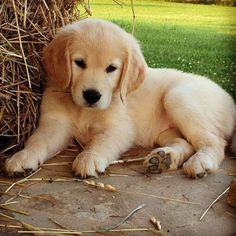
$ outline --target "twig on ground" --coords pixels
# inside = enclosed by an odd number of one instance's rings
[[[27,230],[19,230],[18,233],[21,234],[40,234],[44,235],[55,234],[64,234],[79,235],[89,233],[101,233],[101,230],[91,230],[81,231],[65,229],[38,227],[36,227],[32,225],[18,220],[13,217],[3,214],[4,216],[5,217],[11,220],[13,220],[22,225],[14,225],[4,224],[0,224],[0,227],[8,228],[25,229]],[[136,232],[149,231],[154,232],[154,229],[152,228],[129,228],[127,229],[112,229],[107,231],[110,232]],[[59,223],[53,220],[53,222],[57,224],[61,227],[65,227]]]
[[[123,219],[118,223],[111,226],[105,229],[107,231],[112,230],[117,228],[124,223],[133,215],[138,211],[144,207],[146,205],[144,204],[143,204],[139,206],[133,210]]]
[[[128,177],[131,175],[121,174],[115,174],[109,173],[108,176],[111,177]]]
[[[0,212],[0,216],[4,217],[11,220],[15,220],[15,218],[8,215]]]
[[[71,182],[73,181],[78,182],[82,182],[83,180],[76,178],[54,178],[56,179],[50,178],[45,178],[41,177],[43,178],[39,177],[41,178],[30,178],[32,179],[27,178],[20,180],[20,183],[27,182],[31,182],[29,181],[36,182],[51,182],[49,183],[56,182]],[[9,187],[10,190],[13,186],[12,185],[15,184],[14,185],[17,183],[13,183],[13,184]],[[8,193],[9,190],[8,189],[4,192],[7,193]]]
[[[11,181],[0,181],[0,183],[3,183],[0,185],[6,185],[13,184],[13,182]],[[25,185],[17,183],[14,185],[21,187],[23,187]],[[1,193],[2,193],[2,192],[1,191]]]
[[[67,165],[65,166],[72,164],[72,161],[68,161],[66,162],[51,163],[45,163],[41,165],[42,167],[47,166],[62,166]]]
[[[9,210],[10,211],[21,214],[29,216],[30,214],[27,212],[12,208],[11,208],[4,206],[0,206],[1,209]]]
[[[64,154],[58,154],[55,156],[60,157],[65,158],[63,157],[68,158],[75,158],[75,155],[71,154],[72,155]],[[43,163],[42,165],[44,165]],[[46,163],[45,162],[45,164],[46,164]]]
[[[29,233],[40,234],[46,234],[44,235],[51,234],[75,234],[79,235],[87,233],[97,233],[101,231],[89,230],[91,231],[61,231],[55,230],[57,231],[53,231],[49,230],[51,231],[18,231],[18,233],[25,233],[31,234]],[[110,230],[107,232],[140,232],[149,231],[153,232],[153,228],[129,228],[125,229],[118,229]]]
[[[113,161],[110,165],[119,164],[129,163],[136,162],[144,161],[147,158],[143,157],[140,157],[142,158],[138,158],[126,159],[125,161],[125,159]],[[42,167],[47,166],[58,166],[69,165],[73,163],[73,161],[68,161],[64,162],[50,163],[45,163],[41,165]],[[71,157],[67,155],[58,154],[60,155],[56,155],[58,156],[63,157]],[[75,156],[70,156],[73,157]]]
[[[120,192],[124,192],[123,193],[140,195],[156,198],[162,200],[171,201],[178,202],[186,204],[195,205],[200,205],[200,203],[192,202],[178,199],[167,197],[160,196],[149,194],[144,193],[140,192],[123,191],[122,191],[118,191]]]
[[[123,160],[118,160],[114,161],[109,165],[120,164],[128,163],[137,162],[143,161],[147,158],[144,157],[140,157],[142,158],[135,158]]]
[[[84,145],[81,143],[79,139],[75,138],[75,140],[79,145],[82,149],[83,151],[85,149]]]
[[[59,235],[63,234],[76,235],[82,235],[82,233],[81,232],[71,231],[52,231],[40,230],[36,231],[38,230],[33,230],[31,231],[18,231],[19,234],[40,234],[47,235],[54,234],[52,235],[61,234]]]
[[[56,225],[63,229],[69,230],[68,229],[68,228],[55,220],[50,217],[47,218],[54,223]]]
[[[0,204],[0,207],[3,206],[14,204],[18,203],[20,201],[16,201],[12,202],[5,202]]]
[[[30,199],[31,197],[26,195],[20,194],[19,193],[16,195],[12,194],[8,192],[9,193],[4,192],[0,192],[0,194],[9,196],[14,197],[14,198],[20,196],[18,197],[26,198]],[[8,201],[7,199],[6,203]]]
[[[13,200],[19,196],[23,189],[21,189],[17,194],[12,196],[12,197],[5,201],[5,203],[13,202],[11,201]]]
[[[229,189],[229,187],[223,191],[215,200],[211,203],[201,216],[200,218],[200,222],[203,218],[207,213],[210,208],[224,195]]]
[[[7,228],[13,228],[22,229],[22,227],[17,225],[1,224],[0,223],[0,227]]]
[[[71,230],[60,229],[54,228],[36,227],[32,225],[21,221],[7,215],[3,216],[9,219],[13,220],[22,225],[12,225],[4,224],[0,224],[0,227],[11,228],[15,228],[24,229],[28,230],[26,231],[27,233],[31,231],[39,232],[46,231],[58,233],[61,233],[61,231],[71,232],[72,235],[72,232],[77,232],[79,231]]]
[[[42,169],[40,167],[39,169],[35,171],[35,172],[28,176],[16,182],[12,183],[12,185],[5,190],[6,193],[10,191],[16,184],[22,183],[26,181],[31,177],[37,173]]]

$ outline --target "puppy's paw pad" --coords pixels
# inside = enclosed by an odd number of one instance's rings
[[[146,160],[144,161],[144,165],[150,172],[161,173],[164,171],[166,171],[170,168],[171,162],[171,154],[167,152],[166,152],[162,149],[157,149],[159,150],[155,150],[148,155]]]
[[[171,159],[171,154],[169,153],[167,153],[163,158],[162,162],[164,166],[168,169],[169,169],[172,162]]]
[[[156,152],[156,154],[163,158],[164,158],[166,154],[165,151],[161,150],[160,150]]]
[[[159,161],[158,157],[154,156],[152,157],[148,160],[148,164],[153,165],[159,165]]]

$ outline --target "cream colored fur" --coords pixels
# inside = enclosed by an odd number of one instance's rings
[[[85,146],[85,150],[76,157],[72,167],[75,174],[83,177],[90,176],[95,176],[100,172],[104,172],[109,164],[134,145],[149,147],[159,146],[147,158],[144,164],[148,168],[152,156],[158,154],[158,158],[164,154],[170,157],[170,164],[158,167],[161,171],[174,170],[183,165],[184,173],[191,177],[201,177],[207,173],[217,170],[224,157],[224,149],[228,141],[232,137],[236,119],[235,105],[232,99],[226,92],[213,82],[204,77],[171,69],[156,69],[148,68],[136,40],[117,26],[107,21],[87,19],[68,26],[61,30],[50,44],[44,51],[43,62],[48,75],[48,86],[43,95],[39,127],[28,141],[24,149],[11,157],[6,163],[6,171],[10,174],[17,172],[24,172],[28,169],[36,170],[42,163],[51,158],[59,151],[64,150],[72,138],[76,137]],[[102,95],[101,99],[93,106],[89,107],[82,95],[85,89],[97,89]],[[82,59],[86,62],[87,68],[82,70],[74,61],[78,59]],[[117,68],[114,72],[108,73],[104,70],[111,64]],[[236,142],[234,138],[234,149],[236,149]]]

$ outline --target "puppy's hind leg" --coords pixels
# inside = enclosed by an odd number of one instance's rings
[[[180,133],[176,128],[171,128],[167,130],[166,130],[160,134],[158,138],[157,143],[160,147],[155,149],[148,155],[146,160],[144,161],[144,165],[149,171],[159,173],[169,170],[176,170],[177,168],[182,166],[183,164],[194,152],[192,145],[185,140]]]
[[[186,175],[193,178],[197,178],[202,177],[209,173],[216,171],[218,169],[219,165],[224,158],[224,149],[226,145],[224,130],[224,123],[220,122],[222,120],[225,122],[230,123],[230,119],[223,119],[223,115],[221,111],[220,103],[215,95],[215,101],[210,101],[206,98],[206,94],[199,96],[199,91],[194,90],[192,91],[188,91],[189,87],[185,88],[175,88],[166,95],[164,106],[170,118],[183,135],[192,145],[196,152],[194,155],[189,158],[183,166],[183,170]]]

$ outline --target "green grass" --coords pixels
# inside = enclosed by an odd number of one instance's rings
[[[200,5],[176,3],[145,0],[134,0],[136,18],[135,35],[140,42],[148,65],[152,67],[163,67],[174,68],[207,76],[219,84],[229,92],[236,98],[236,8],[210,5]],[[129,32],[131,32],[132,24],[132,13],[129,0],[123,1],[125,3],[122,8],[111,0],[94,0],[91,5],[93,14],[93,17],[106,19],[114,22],[118,24]]]

